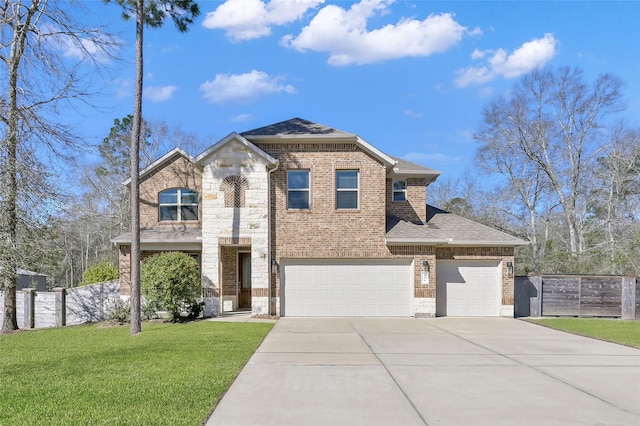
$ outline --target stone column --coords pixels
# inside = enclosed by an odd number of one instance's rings
[[[62,327],[66,325],[66,288],[55,288],[55,327]]]
[[[35,328],[35,304],[36,290],[33,288],[26,288],[22,289],[24,298],[24,328]]]

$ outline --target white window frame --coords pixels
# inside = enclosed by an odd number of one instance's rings
[[[407,201],[407,180],[405,179],[393,179],[392,182],[392,201],[397,202],[402,202]],[[397,182],[404,182],[404,188],[399,190],[395,188],[396,181]],[[401,199],[396,199],[396,194],[403,194]]]
[[[287,171],[287,207],[288,210],[309,210],[311,207],[311,193],[310,189],[311,185],[311,171],[308,169],[291,169]],[[290,188],[289,184],[290,182],[289,173],[299,173],[301,172],[306,172],[307,174],[308,186],[305,188]],[[289,192],[307,192],[307,207],[291,207],[289,204]]]
[[[336,203],[335,201],[336,210],[355,210],[359,209],[360,205],[359,199],[360,191],[360,170],[356,169],[340,169],[335,171]],[[339,180],[337,175],[342,172],[356,172],[356,188],[339,188],[338,185]],[[356,192],[356,207],[340,207],[338,204],[338,194],[341,192]]]
[[[158,195],[158,213],[160,222],[195,222],[199,220],[199,201],[192,203],[182,203],[182,195],[183,191],[188,191],[195,194],[199,200],[199,194],[197,191],[187,188],[172,188],[160,192]],[[182,219],[182,207],[187,207],[189,206],[195,206],[196,218],[194,219]],[[162,219],[162,207],[176,207],[176,219]],[[176,191],[176,203],[165,203],[161,202],[162,194],[170,192],[171,191]]]

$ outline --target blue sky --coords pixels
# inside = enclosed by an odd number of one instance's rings
[[[296,117],[300,117],[357,134],[384,152],[443,171],[443,175],[454,178],[466,169],[472,169],[475,147],[472,136],[482,122],[481,110],[492,98],[505,93],[524,74],[543,65],[581,67],[590,82],[602,73],[613,73],[625,82],[626,116],[632,126],[640,126],[640,1],[617,2],[547,1],[524,2],[363,0],[355,1],[289,0],[199,1],[202,14],[186,35],[176,31],[170,21],[163,28],[145,30],[145,90],[143,116],[150,121],[164,120],[213,143],[235,130],[240,132]],[[125,61],[113,65],[117,77],[105,82],[104,94],[92,101],[101,109],[83,111],[81,131],[91,143],[98,143],[108,132],[114,120],[132,112],[133,105],[134,61],[134,22],[122,22],[118,6],[87,1],[96,22],[106,23],[124,43],[118,53]]]

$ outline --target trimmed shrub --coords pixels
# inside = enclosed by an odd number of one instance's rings
[[[150,309],[167,311],[174,322],[184,320],[195,319],[200,314],[201,308],[200,298],[201,294],[201,285],[200,274],[197,261],[185,253],[179,252],[165,252],[150,257],[144,261],[141,270],[141,280],[142,292]]]
[[[88,267],[84,274],[84,284],[91,284],[108,281],[114,280],[119,278],[119,270],[118,266],[106,260],[99,261],[101,262],[95,263]]]
[[[116,323],[122,324],[130,322],[130,310],[131,310],[129,301],[118,298],[118,299],[113,300],[107,310],[107,321],[118,322]]]

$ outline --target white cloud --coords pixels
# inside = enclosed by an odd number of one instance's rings
[[[200,85],[200,90],[204,93],[203,97],[208,101],[212,103],[223,103],[228,101],[237,102],[247,102],[258,98],[265,95],[283,92],[289,94],[294,94],[296,91],[293,86],[281,83],[285,77],[281,76],[270,76],[266,73],[261,71],[254,70],[248,73],[231,75],[232,74],[219,74],[215,76],[214,80],[206,82]]]
[[[347,10],[337,5],[328,5],[322,8],[312,20],[297,36],[289,35],[283,38],[282,44],[298,51],[312,50],[330,53],[329,64],[337,66],[352,64],[367,64],[405,57],[425,57],[448,50],[459,42],[464,34],[468,33],[467,28],[456,22],[453,15],[448,13],[433,14],[422,20],[404,18],[396,24],[391,24],[368,31],[367,26],[368,20],[377,15],[385,14],[394,0],[362,0]]]
[[[177,89],[177,86],[161,86],[163,87],[155,86],[150,86],[145,88],[143,92],[143,97],[153,102],[163,102],[168,100],[172,98],[174,93]]]
[[[298,20],[310,9],[314,8],[320,4],[324,3],[324,0],[272,0],[268,3],[261,0],[227,0],[215,10],[207,14],[203,22],[204,27],[210,29],[222,29],[226,31],[226,36],[235,41],[254,39],[270,35],[272,25],[283,25]]]
[[[171,44],[162,48],[161,49],[161,53],[173,53],[179,51],[183,49],[183,46],[178,44]]]
[[[487,57],[485,65],[477,67],[469,67],[457,71],[458,77],[453,81],[457,87],[466,87],[473,84],[482,84],[500,77],[513,78],[520,76],[543,66],[557,54],[556,47],[558,43],[553,34],[547,33],[544,37],[527,42],[508,55],[504,49],[480,51],[476,49],[470,57],[475,60]]]
[[[232,122],[236,122],[237,123],[249,121],[252,117],[252,114],[244,113],[245,114],[240,114],[233,117],[231,119]]]
[[[113,79],[114,89],[114,93],[117,99],[123,99],[127,98],[133,94],[133,81],[126,79]]]
[[[487,54],[491,52],[492,51],[488,50],[481,51],[477,49],[475,49],[472,53],[471,58],[475,60],[484,58]]]
[[[411,118],[421,118],[425,115],[423,113],[412,111],[414,110],[408,109],[404,111],[404,115]]]
[[[62,52],[63,56],[79,60],[91,59],[101,63],[105,63],[109,62],[111,58],[115,56],[118,49],[122,43],[118,38],[102,33],[97,33],[93,35],[87,35],[83,37],[73,37],[66,34],[58,28],[52,25],[44,24],[39,29],[40,36],[44,38]]]

